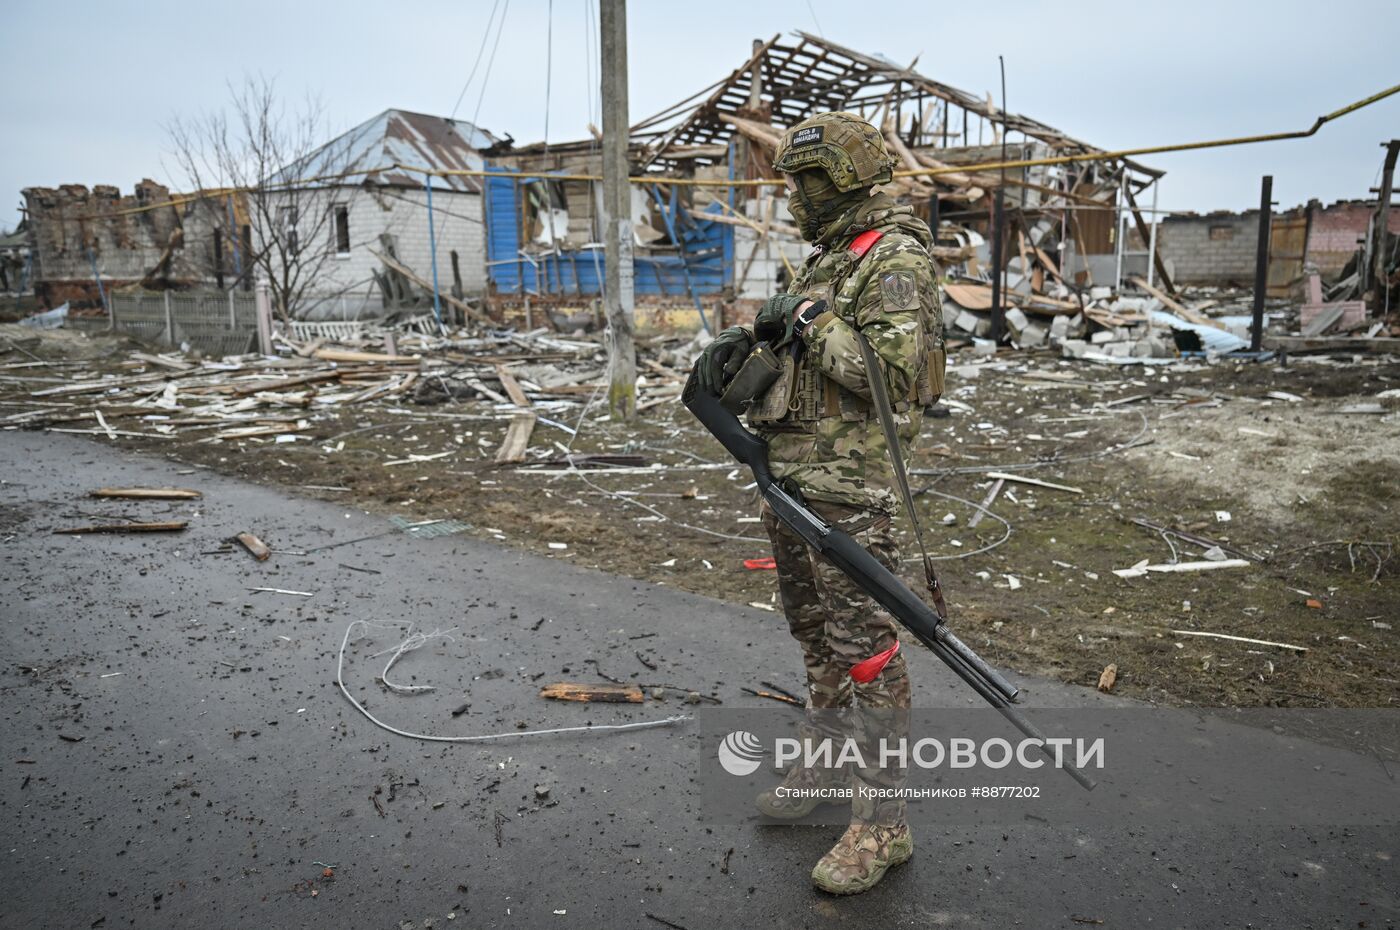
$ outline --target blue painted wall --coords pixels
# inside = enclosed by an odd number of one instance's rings
[[[502,176],[485,178],[485,209],[488,279],[498,294],[600,295],[605,261],[602,248],[586,248],[528,257],[520,254],[521,181],[510,176],[516,172],[496,165],[486,169]],[[668,199],[656,188],[648,188],[648,193],[656,199],[672,235],[678,235],[684,243],[685,259],[678,254],[634,257],[634,290],[639,295],[673,296],[683,299],[717,293],[733,280],[733,226],[706,220],[706,213],[691,213],[676,203],[674,196]],[[712,212],[719,212],[719,207],[711,205]]]

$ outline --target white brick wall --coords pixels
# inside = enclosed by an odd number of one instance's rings
[[[309,291],[307,315],[315,319],[372,316],[382,313],[382,295],[372,280],[372,271],[382,269],[382,264],[369,250],[382,251],[381,233],[393,236],[399,259],[425,281],[433,279],[426,198],[424,189],[384,188],[369,192],[359,189],[341,189],[314,208],[330,210],[332,202],[349,205],[350,254],[328,258],[320,278]],[[450,252],[457,251],[464,292],[480,294],[485,288],[485,255],[482,198],[479,194],[434,189],[433,194],[439,287],[442,293],[450,293],[453,282]],[[331,243],[335,237],[334,223],[327,222],[319,233]],[[304,228],[314,225],[306,220]]]

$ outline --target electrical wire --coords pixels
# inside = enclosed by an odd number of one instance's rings
[[[392,691],[402,694],[424,693],[436,690],[432,685],[402,685],[389,680],[388,675],[391,668],[406,653],[420,648],[435,639],[443,639],[453,641],[452,634],[458,631],[456,627],[446,631],[439,629],[431,633],[413,631],[413,624],[409,623],[406,630],[407,636],[397,647],[382,651],[371,656],[373,658],[392,652],[380,676],[381,682]]]
[[[488,60],[478,98],[471,122],[474,129],[478,124],[479,115],[501,37],[503,33],[504,23],[509,10],[510,0],[506,0],[497,29],[496,37],[492,46],[491,56]]]
[[[613,499],[644,510],[665,522],[706,535],[728,540],[761,543],[765,543],[769,541],[758,537],[736,535],[697,526],[673,519],[655,508],[638,500],[601,487],[586,477],[573,461],[571,456],[566,456],[569,466],[568,473],[575,476],[594,491]],[[579,416],[574,434],[566,447],[566,452],[572,452],[573,443],[585,417],[601,391],[601,385],[593,391]]]
[[[511,731],[500,733],[469,736],[442,736],[416,733],[397,728],[380,720],[370,713],[350,692],[344,682],[344,668],[345,654],[353,632],[358,625],[368,628],[376,626],[385,628],[386,624],[356,619],[348,625],[344,634],[338,655],[336,682],[344,696],[361,714],[378,727],[396,735],[419,740],[444,743],[474,743],[513,738],[581,732],[604,732],[634,730],[674,725],[693,718],[687,715],[673,715],[661,719],[621,724],[590,724],[567,727]]]
[[[1149,426],[1146,415],[1139,411],[1120,411],[1136,413],[1141,419],[1141,427],[1131,439],[1097,451],[1076,456],[1058,457],[1038,461],[1001,465],[964,466],[940,469],[912,469],[908,472],[913,475],[942,477],[955,474],[979,474],[991,471],[1022,471],[1087,461],[1124,451],[1135,446],[1148,430]]]
[[[553,0],[549,0],[548,5],[547,26],[546,63],[546,76],[543,141],[545,154],[548,154],[549,139],[550,107],[552,87],[552,44],[553,22]],[[548,206],[553,210],[553,203]]]
[[[1018,471],[1090,460],[1123,451],[1134,446],[1149,428],[1146,415],[1139,411],[1130,411],[1138,414],[1142,421],[1140,429],[1129,441],[1110,446],[1092,453],[1037,462],[947,469],[911,469],[910,474],[926,476],[936,476],[937,480],[952,474],[982,473],[993,470],[1008,471]],[[912,492],[915,496],[930,494],[964,504],[1001,523],[1005,531],[1000,539],[971,551],[929,557],[935,561],[962,559],[985,553],[1002,545],[1010,539],[1013,529],[1011,522],[978,503],[958,496],[935,490],[930,485]],[[908,558],[905,562],[918,562],[918,558]]]
[[[483,55],[501,0],[495,0],[492,10],[482,34],[482,41],[472,68],[460,92],[449,118],[454,119],[464,97],[474,77],[481,62]]]
[[[930,494],[964,504],[1001,523],[1005,530],[1003,536],[994,542],[969,552],[929,557],[932,561],[954,560],[972,557],[995,549],[1009,540],[1012,534],[1012,525],[1009,521],[976,502],[947,493],[934,490],[930,485],[913,492],[914,496]],[[922,558],[909,558],[905,562],[919,562]]]

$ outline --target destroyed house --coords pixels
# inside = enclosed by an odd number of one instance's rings
[[[135,185],[130,195],[123,195],[116,186],[68,184],[57,188],[33,187],[24,189],[25,222],[32,265],[29,271],[35,293],[42,305],[55,307],[67,301],[76,307],[100,308],[105,297],[118,288],[188,288],[251,282],[243,274],[250,233],[246,200],[240,195],[224,194],[203,198],[173,195],[167,187],[147,178]]]
[[[181,195],[151,180],[142,180],[129,196],[108,185],[25,189],[26,217],[36,292],[43,302],[96,307],[114,291],[253,289],[255,255],[293,253],[307,282],[290,313],[303,318],[371,318],[409,305],[423,309],[435,254],[443,293],[478,294],[485,285],[481,178],[482,151],[501,143],[496,137],[464,121],[390,109],[345,132],[252,189],[233,193],[217,190]],[[282,272],[275,262],[265,271]]]
[[[807,251],[787,211],[785,191],[770,184],[773,153],[784,129],[815,113],[832,110],[856,111],[883,131],[899,172],[938,170],[934,175],[897,176],[887,189],[940,229],[936,256],[950,273],[950,318],[985,330],[992,272],[988,232],[994,199],[1000,194],[1006,216],[1003,271],[1010,304],[1032,314],[1055,315],[1078,312],[1072,289],[1119,282],[1132,274],[1161,279],[1163,267],[1148,261],[1155,239],[1150,204],[1160,172],[1122,158],[1097,158],[1103,151],[1029,117],[1001,112],[994,103],[924,76],[910,66],[858,52],[806,33],[754,42],[751,56],[727,76],[675,105],[632,124],[629,154],[632,175],[648,179],[632,188],[638,304],[744,307],[781,289]],[[597,293],[601,272],[600,142],[596,139],[514,148],[490,158],[493,177],[487,181],[487,273],[493,295],[566,303]],[[966,168],[1000,161],[1044,162],[1001,170]],[[1131,225],[1144,245],[1131,250],[1126,231]]]
[[[331,251],[295,315],[307,319],[372,317],[423,302],[422,292],[432,293],[435,259],[440,290],[460,297],[482,292],[485,282],[481,169],[485,164],[481,153],[501,143],[500,139],[466,121],[390,108],[339,136],[281,172],[296,189],[280,195],[275,213],[285,222],[304,226]]]

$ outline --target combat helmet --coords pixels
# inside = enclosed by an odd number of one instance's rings
[[[843,193],[892,181],[895,161],[889,153],[883,136],[867,121],[854,113],[837,111],[815,115],[791,127],[782,137],[776,150],[773,165],[776,170],[785,174],[794,174],[805,169],[820,168],[826,171],[838,191]]]

